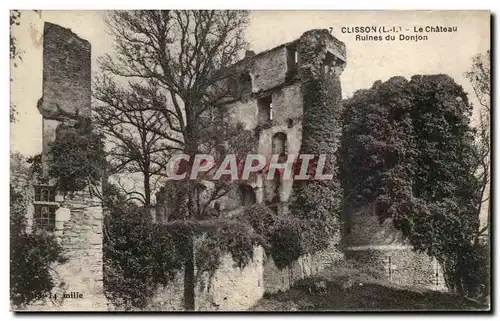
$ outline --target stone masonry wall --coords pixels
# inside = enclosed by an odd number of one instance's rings
[[[56,206],[54,235],[63,248],[63,254],[67,260],[64,264],[54,263],[53,270],[54,287],[51,296],[40,302],[36,302],[27,308],[32,311],[107,311],[107,302],[103,290],[103,255],[102,251],[103,231],[103,213],[101,199],[95,195],[102,195],[101,186],[95,186],[67,195],[58,195],[46,205]],[[91,106],[91,47],[89,42],[80,38],[70,30],[51,23],[45,23],[44,29],[43,58],[43,95],[37,106],[43,117],[43,151],[42,158],[44,179],[49,179],[47,169],[50,160],[48,156],[50,143],[56,139],[56,132],[59,124],[72,122],[75,116],[90,116]],[[26,194],[31,200],[28,212],[28,226],[33,225],[33,186],[29,186]],[[54,179],[50,179],[50,185],[56,186]]]
[[[334,246],[314,255],[306,255],[300,258],[289,267],[279,270],[271,258],[266,255],[262,247],[258,246],[254,250],[254,258],[245,268],[241,269],[235,266],[230,254],[225,254],[220,265],[209,284],[207,275],[199,276],[196,287],[196,311],[242,311],[250,308],[257,303],[264,293],[274,293],[288,290],[297,281],[327,269],[338,260],[344,259],[338,255],[339,251]],[[183,311],[183,275],[181,271],[167,286],[160,288],[147,309],[149,311]]]
[[[52,290],[51,296],[43,300],[31,304],[24,309],[30,311],[107,311],[107,301],[103,293],[102,223],[103,217],[102,208],[100,199],[86,191],[82,191],[66,198],[60,195],[56,197],[59,207],[56,212],[56,220],[54,234],[58,243],[62,246],[64,255],[67,260],[64,264],[54,263],[52,275],[55,286]],[[28,227],[32,226],[32,217],[28,217]],[[33,193],[29,192],[28,197],[32,198]],[[32,209],[27,212],[32,216]]]
[[[278,47],[244,60],[237,68],[236,73],[248,72],[252,81],[252,90],[239,100],[226,103],[230,119],[234,122],[242,122],[247,130],[255,130],[259,138],[257,152],[264,155],[272,155],[272,137],[278,133],[286,134],[286,152],[291,155],[300,152],[303,135],[304,95],[304,80],[320,70],[312,70],[309,65],[300,66],[304,58],[300,56],[301,46],[315,46],[307,49],[322,49],[313,62],[314,68],[325,68],[334,78],[335,96],[332,101],[314,102],[320,106],[329,105],[330,112],[340,112],[340,82],[339,78],[346,60],[345,45],[324,31],[313,31],[305,34],[299,41]],[[234,267],[234,263],[228,253],[223,258],[223,263],[216,272],[209,287],[206,277],[198,281],[196,292],[196,310],[209,311],[245,310],[256,303],[265,292],[272,293],[288,290],[296,281],[328,269],[338,262],[347,258],[356,259],[367,268],[373,268],[381,277],[402,285],[425,284],[427,280],[426,276],[434,275],[436,281],[439,277],[439,268],[431,258],[411,252],[403,245],[382,253],[372,249],[366,252],[350,249],[344,254],[341,249],[339,232],[324,251],[311,255],[304,255],[287,267],[278,269],[271,258],[259,247],[255,249],[253,261],[242,270]],[[159,311],[182,310],[183,278],[181,272],[172,283],[159,290],[148,310]],[[390,237],[400,240],[401,238],[391,230],[382,228],[370,217],[365,223],[356,225],[362,229],[352,231],[350,245],[359,245],[372,244]],[[273,189],[261,174],[256,181],[249,183],[256,195],[256,202],[261,203],[271,202]],[[263,125],[259,120],[259,99],[270,96],[272,103],[272,119]],[[290,49],[299,51],[299,67],[306,67],[292,78],[287,61]],[[283,181],[279,192],[281,202],[286,204],[291,194],[293,181]],[[235,207],[239,201],[230,200],[231,194],[220,200],[222,209],[236,211]],[[390,264],[383,260],[391,256]]]
[[[45,22],[44,27],[43,50],[43,94],[38,103],[38,108],[43,117],[43,173],[47,176],[47,168],[49,145],[55,140],[57,127],[61,122],[76,115],[85,116],[90,116],[91,106],[91,46],[89,42],[79,37],[70,30],[52,23]]]
[[[322,271],[327,270],[338,262],[344,259],[343,255],[339,250],[334,241],[330,246],[324,250],[312,255],[304,255],[294,262],[288,267],[282,269],[278,269],[270,257],[266,258],[264,269],[264,275],[265,293],[275,293],[281,291],[286,291],[298,281],[305,278],[316,274]]]
[[[90,115],[91,91],[91,47],[89,42],[79,37],[70,30],[54,24],[46,22],[44,26],[43,61],[43,96],[39,104],[42,114],[47,118],[58,118],[62,116],[61,112],[71,114]]]
[[[355,260],[362,271],[375,277],[380,280],[386,280],[392,283],[404,286],[413,286],[433,290],[446,291],[446,287],[442,269],[435,259],[423,253],[417,253],[413,251],[411,247],[405,246],[399,247],[375,247],[345,251],[345,258]]]
[[[414,252],[408,241],[403,237],[402,232],[395,228],[390,218],[381,222],[379,216],[375,213],[374,204],[368,204],[351,213],[344,229],[343,244],[346,259],[352,259],[360,263],[359,267],[366,272],[380,279],[384,279],[400,285],[411,285],[435,290],[446,291],[442,269],[435,259],[423,253]]]
[[[254,258],[242,269],[235,266],[230,254],[225,254],[221,260],[221,264],[209,282],[208,275],[197,275],[197,282],[195,290],[195,305],[197,311],[241,311],[246,310],[253,306],[262,296],[265,290],[264,285],[263,268],[264,252],[263,248],[259,246],[254,249]],[[159,288],[147,310],[152,311],[183,311],[183,274],[181,270],[167,286]]]
[[[103,311],[107,310],[106,301],[103,292],[103,253],[102,249],[103,231],[103,212],[100,199],[85,192],[80,192],[64,200],[56,214],[56,230],[55,235],[60,242],[69,261],[57,267],[58,274],[64,283],[62,287],[66,292],[80,292],[84,298],[76,299],[68,299],[62,302],[62,310],[76,310]]]

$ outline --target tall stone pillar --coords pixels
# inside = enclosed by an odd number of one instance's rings
[[[57,129],[59,125],[72,125],[78,116],[90,116],[91,108],[91,46],[89,42],[79,37],[70,30],[51,23],[45,23],[43,45],[43,95],[38,104],[38,108],[43,117],[43,143],[42,166],[43,170],[42,181],[34,185],[33,212],[31,219],[33,232],[42,227],[51,231],[63,248],[63,254],[68,260],[63,264],[55,263],[53,276],[55,283],[51,296],[42,302],[38,302],[29,307],[28,310],[56,311],[106,311],[107,305],[103,290],[103,254],[102,250],[103,238],[103,212],[101,200],[91,190],[100,192],[101,186],[88,187],[71,195],[64,195],[57,191],[54,178],[50,178],[48,170],[50,144],[57,139]]]

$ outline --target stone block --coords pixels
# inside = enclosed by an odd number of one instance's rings
[[[71,217],[71,213],[70,209],[63,207],[59,207],[56,211],[56,222],[62,222],[69,221]]]

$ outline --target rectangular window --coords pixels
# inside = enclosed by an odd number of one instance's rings
[[[268,123],[273,120],[272,101],[272,96],[270,95],[265,97],[258,99],[258,116],[259,124],[262,125]]]
[[[57,207],[53,205],[52,206],[48,205],[35,205],[34,222],[35,229],[41,230],[52,231],[54,230],[55,226],[56,215],[55,215]]]
[[[292,46],[286,48],[286,53],[287,57],[286,58],[287,64],[287,68],[289,72],[295,71],[297,69],[298,59],[298,54],[296,48]]]
[[[55,202],[55,193],[56,195],[55,187],[49,186],[35,186],[35,201],[40,202]]]

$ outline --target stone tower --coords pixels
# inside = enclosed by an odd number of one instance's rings
[[[43,158],[47,157],[50,143],[54,141],[56,136],[56,128],[63,122],[69,122],[75,115],[90,116],[91,104],[91,46],[88,41],[80,38],[70,30],[54,24],[46,22],[44,26],[43,51],[43,95],[38,103],[38,108],[43,118]],[[44,168],[44,175],[48,174]],[[46,158],[43,163],[47,163]]]
[[[63,254],[68,260],[63,264],[55,264],[53,275],[55,286],[50,297],[41,302],[37,302],[27,309],[34,311],[39,310],[56,311],[103,311],[107,310],[106,300],[103,293],[102,230],[102,204],[89,187],[70,195],[63,195],[56,189],[55,180],[48,175],[49,154],[50,144],[57,139],[56,132],[59,125],[69,125],[75,121],[76,116],[90,116],[91,106],[91,46],[89,42],[79,37],[70,30],[51,23],[45,23],[43,45],[43,95],[37,106],[43,118],[43,136],[42,175],[36,179],[28,195],[32,205],[28,210],[28,231],[45,230],[53,234],[64,250]],[[93,191],[100,190],[101,186],[92,186]]]
[[[228,120],[233,123],[242,123],[245,129],[253,131],[257,140],[256,153],[264,155],[298,154],[303,146],[303,132],[305,111],[317,107],[328,109],[331,114],[340,114],[341,103],[340,76],[347,61],[345,44],[334,37],[326,30],[311,30],[304,33],[298,39],[256,54],[247,50],[246,57],[224,71],[231,82],[230,95],[224,98],[222,105],[226,108]],[[197,310],[243,310],[249,308],[259,300],[265,292],[272,293],[290,288],[296,281],[325,269],[334,261],[344,259],[338,247],[332,246],[318,253],[301,257],[287,268],[278,269],[270,256],[265,256],[262,247],[255,247],[254,261],[244,269],[234,268],[234,263],[229,255],[225,255],[212,280],[212,290],[196,291]],[[267,173],[260,173],[232,190],[217,200],[217,205],[225,217],[233,217],[241,213],[245,206],[254,203],[264,204],[276,213],[286,215],[294,183],[292,179],[277,178],[273,180],[264,179]],[[332,96],[311,101],[306,99],[309,94],[310,83],[317,80],[320,73],[332,81],[328,85],[334,88]],[[160,190],[157,196],[155,219],[158,223],[169,219],[170,212],[165,196],[165,190]],[[161,294],[161,298],[172,298],[182,290],[182,281],[176,286]],[[180,300],[163,304],[160,309],[170,310],[178,309]],[[337,130],[333,135],[337,144],[340,133],[340,126],[334,126]],[[332,240],[334,244],[339,240]]]

